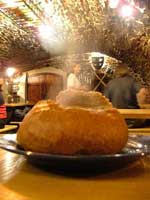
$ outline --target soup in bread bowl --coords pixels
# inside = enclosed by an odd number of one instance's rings
[[[66,90],[61,92],[60,92],[56,99],[56,101],[48,100],[39,101],[28,113],[23,120],[18,130],[17,135],[17,141],[24,149],[36,152],[56,154],[66,155],[87,154],[113,154],[121,151],[127,142],[128,136],[128,129],[125,121],[117,109],[113,108],[111,104],[101,93],[97,92],[89,92],[73,90]]]

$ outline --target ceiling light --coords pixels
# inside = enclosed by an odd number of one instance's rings
[[[109,7],[114,9],[115,7],[116,9],[119,3],[119,0],[109,0]]]
[[[129,5],[125,5],[121,7],[121,11],[120,12],[121,16],[126,17],[131,17],[133,14],[133,8]]]
[[[38,28],[39,32],[40,35],[46,38],[47,38],[53,35],[54,33],[54,31],[50,26],[46,25],[42,25],[44,24],[40,25]]]
[[[6,73],[8,77],[9,77],[13,76],[16,70],[15,68],[9,67],[8,69],[7,67]]]
[[[5,3],[7,6],[8,7],[17,7],[17,3],[13,0],[2,0],[4,4]]]

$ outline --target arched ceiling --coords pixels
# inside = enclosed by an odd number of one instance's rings
[[[123,4],[130,4],[134,8],[135,16],[131,18],[128,17],[124,18],[118,12],[119,7],[115,9],[110,8],[110,0],[27,0],[0,0],[0,18],[1,22],[0,27],[0,70],[2,70],[9,65],[14,66],[18,66],[22,69],[34,68],[35,63],[42,60],[46,60],[52,56],[70,53],[74,53],[94,51],[99,51],[107,54],[125,62],[135,70],[138,70],[141,75],[145,77],[146,81],[150,82],[148,78],[149,74],[145,72],[150,70],[150,1],[148,0],[120,0],[120,6]],[[50,30],[49,34],[46,33]]]

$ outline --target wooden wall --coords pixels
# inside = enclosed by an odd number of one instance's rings
[[[63,90],[63,80],[62,76],[56,74],[50,73],[42,73],[40,74],[36,74],[28,77],[27,88],[27,100],[30,102],[36,103],[38,101],[44,99],[51,99],[55,100],[55,98],[59,92],[59,91]]]

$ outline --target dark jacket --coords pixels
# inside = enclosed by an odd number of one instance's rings
[[[128,76],[126,76],[122,77],[116,78],[110,81],[107,86],[104,92],[104,94],[112,103],[114,107],[119,108],[121,109],[126,108],[130,109],[139,108],[137,101],[136,95],[139,91],[141,87],[140,86],[132,77]]]

